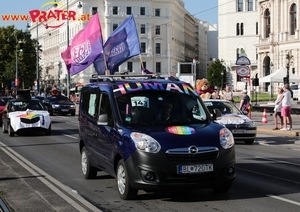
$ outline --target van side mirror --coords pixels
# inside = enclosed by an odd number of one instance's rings
[[[108,118],[107,114],[102,114],[100,115],[99,116],[97,122],[98,125],[108,125]]]
[[[220,110],[218,109],[213,109],[211,115],[213,119],[213,120],[217,120],[218,119],[222,116]]]

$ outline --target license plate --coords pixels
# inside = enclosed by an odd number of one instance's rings
[[[209,172],[213,172],[213,164],[202,164],[200,165],[181,165],[177,166],[178,170],[177,169],[178,173],[179,174],[196,173],[202,173]]]
[[[238,129],[239,130],[234,129],[236,130],[232,130],[232,133],[239,134],[243,134],[247,132],[246,130],[242,130]]]
[[[62,112],[68,112],[70,110],[66,109],[61,109]]]

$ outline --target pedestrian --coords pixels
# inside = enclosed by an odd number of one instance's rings
[[[283,94],[283,90],[284,89],[280,88],[278,90],[277,98],[275,102],[274,113],[273,115],[275,127],[273,130],[277,130],[279,129],[278,126],[278,118],[280,119],[280,123],[281,125],[280,129],[284,128],[283,127],[283,118],[281,112],[282,104],[281,97]]]
[[[282,129],[280,130],[292,130],[292,125],[291,108],[291,99],[292,101],[291,93],[289,89],[289,85],[287,84],[285,84],[283,88],[283,95],[280,97],[280,101],[282,102],[281,114],[283,118],[283,123],[284,125]],[[289,127],[287,127],[287,123],[289,123]]]
[[[227,83],[225,89],[225,90],[223,94],[223,98],[226,100],[230,101],[234,103],[233,96],[233,92],[232,92],[230,87]]]
[[[240,103],[240,108],[239,106],[240,110],[244,111],[242,112],[247,111],[247,115],[250,119],[251,117],[251,100],[248,94],[247,95],[247,90],[243,90],[242,93],[242,97]]]

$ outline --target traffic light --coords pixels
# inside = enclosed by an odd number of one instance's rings
[[[289,84],[288,79],[287,77],[283,77],[283,81],[284,85],[287,84]]]
[[[252,86],[259,86],[259,78],[253,78],[252,81]]]
[[[19,45],[19,51],[22,52],[23,52],[23,42],[20,42]]]

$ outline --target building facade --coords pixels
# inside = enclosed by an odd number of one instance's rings
[[[285,68],[287,72],[286,76],[292,73],[300,77],[299,65],[300,43],[299,31],[300,27],[299,21],[300,17],[299,11],[300,1],[298,0],[283,0],[279,1],[265,0],[258,0],[258,7],[259,29],[259,40],[256,45],[258,56],[258,65],[260,68],[258,74],[259,78],[265,76],[278,69]],[[276,90],[278,84],[277,82],[271,84],[271,89]],[[266,89],[270,84],[270,83],[266,83],[262,86]],[[282,83],[285,81],[282,78]]]
[[[119,26],[129,15],[133,14],[134,16],[139,36],[141,51],[141,57],[137,56],[130,59],[119,66],[119,72],[130,72],[138,74],[141,73],[141,62],[146,69],[158,73],[164,76],[178,73],[177,66],[178,62],[190,62],[197,61],[196,69],[197,77],[206,77],[207,51],[207,38],[208,24],[197,19],[188,12],[184,7],[184,2],[181,0],[155,0],[151,1],[147,0],[132,0],[128,1],[120,0],[88,0],[84,1],[72,0],[63,0],[54,5],[49,7],[46,11],[51,11],[57,9],[68,11],[76,15],[76,20],[58,20],[53,18],[42,22],[33,22],[29,30],[33,38],[37,38],[42,49],[40,64],[42,68],[40,79],[41,88],[57,83],[64,90],[67,85],[67,72],[66,67],[61,57],[61,53],[70,45],[74,36],[85,27],[90,16],[98,13],[100,19],[103,41],[105,42],[115,28]],[[96,73],[93,64],[83,71],[71,77],[70,85],[73,87],[78,83],[88,83],[91,75]]]
[[[234,1],[222,0],[218,0],[218,30],[219,34],[218,41],[219,42],[218,47],[219,53],[218,58],[224,61],[224,65],[227,69],[226,76],[227,83],[231,85],[234,90],[243,90],[247,85],[251,84],[251,78],[254,78],[258,70],[257,57],[257,51],[254,44],[258,43],[259,38],[258,31],[259,19],[257,9],[257,0],[238,0]],[[240,77],[237,73],[237,67],[236,62],[238,58],[244,50],[251,63],[249,67],[251,73],[246,77]]]

